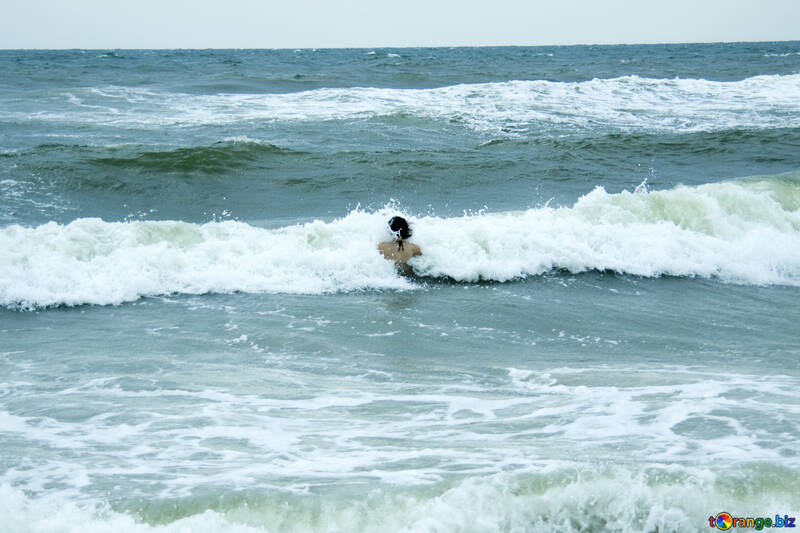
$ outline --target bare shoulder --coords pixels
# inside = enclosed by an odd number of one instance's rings
[[[380,242],[377,247],[379,251],[386,259],[393,260],[399,264],[403,264],[414,256],[422,255],[421,248],[417,245],[412,243],[404,242],[402,248],[395,242]]]
[[[394,259],[395,253],[398,246],[393,242],[380,242],[377,247],[380,252],[385,258],[390,259]]]

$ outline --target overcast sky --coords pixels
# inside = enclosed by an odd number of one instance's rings
[[[40,0],[5,0],[0,18],[0,48],[281,48],[521,45],[688,42],[800,40],[800,0],[494,0],[398,0],[393,2],[357,0],[320,1],[308,0]]]

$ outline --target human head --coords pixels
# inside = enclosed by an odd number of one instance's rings
[[[402,239],[406,239],[410,237],[412,233],[410,229],[406,220],[402,217],[398,216],[393,216],[389,221],[389,226],[390,230],[394,233],[397,238]]]

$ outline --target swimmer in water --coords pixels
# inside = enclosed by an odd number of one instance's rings
[[[384,242],[378,243],[378,249],[383,256],[387,259],[394,260],[397,265],[406,265],[406,262],[413,257],[422,255],[419,245],[404,241],[411,237],[412,233],[407,222],[403,217],[396,216],[389,219],[389,228],[395,236],[395,241]]]

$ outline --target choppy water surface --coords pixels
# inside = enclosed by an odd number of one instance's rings
[[[0,321],[0,503],[8,531],[708,531],[708,517],[724,511],[736,516],[800,516],[800,311],[800,43],[449,49],[170,51],[0,51]],[[402,276],[375,251],[376,242],[390,238],[385,220],[398,212],[408,217],[424,255],[413,260],[414,275]]]

